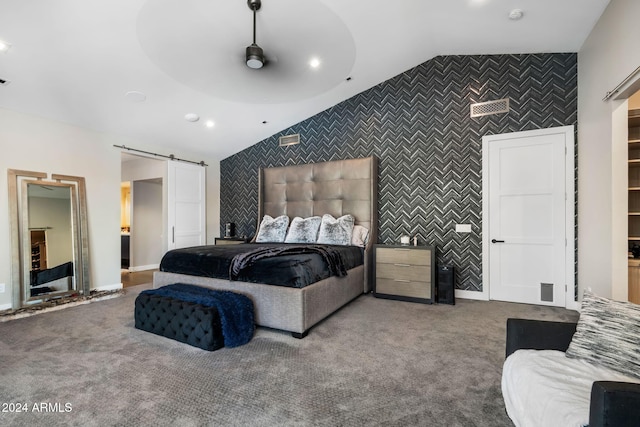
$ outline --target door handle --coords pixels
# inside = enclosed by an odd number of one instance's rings
[[[503,240],[499,240],[493,239],[492,238],[491,243],[502,243],[506,242]]]

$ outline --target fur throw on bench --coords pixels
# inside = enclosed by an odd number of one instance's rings
[[[226,347],[235,347],[243,345],[249,342],[253,336],[255,327],[253,302],[247,296],[228,291],[213,290],[197,286],[178,283],[159,288],[142,291],[141,294],[164,296],[209,307],[216,307],[220,316],[222,332]]]

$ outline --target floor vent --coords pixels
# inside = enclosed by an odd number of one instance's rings
[[[477,117],[505,113],[509,112],[509,97],[504,99],[472,104],[470,108],[471,117]]]
[[[298,134],[291,134],[293,135],[280,136],[279,139],[279,145],[280,147],[299,144],[300,142],[300,135]]]

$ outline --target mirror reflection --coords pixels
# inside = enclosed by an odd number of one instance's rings
[[[54,183],[42,184],[25,182],[27,199],[25,205],[27,216],[27,222],[28,232],[24,235],[30,240],[25,246],[28,251],[27,257],[24,261],[25,269],[25,299],[39,298],[56,293],[64,293],[75,289],[74,276],[73,206],[72,191],[71,185]]]
[[[12,308],[16,309],[72,294],[83,297],[89,295],[91,290],[91,281],[87,217],[86,186],[84,177],[58,174],[51,174],[49,181],[47,173],[14,169],[8,169],[10,235],[12,251],[11,261]]]

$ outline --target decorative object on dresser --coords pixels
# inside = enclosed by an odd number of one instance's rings
[[[237,244],[246,243],[250,240],[249,239],[245,237],[216,237],[214,240],[214,244],[217,245],[230,245]]]
[[[374,292],[375,297],[432,304],[435,298],[435,248],[431,246],[396,246],[379,244],[374,246],[375,281]]]
[[[226,223],[225,226],[225,233],[224,237],[227,238],[235,237],[235,223]]]

